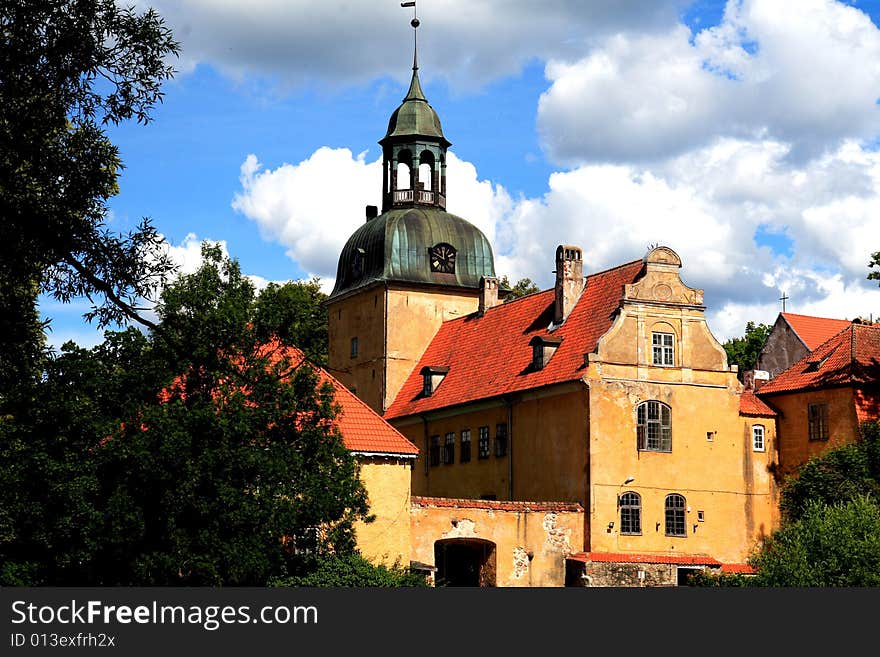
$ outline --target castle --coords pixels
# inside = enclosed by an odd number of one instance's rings
[[[387,505],[406,505],[409,523],[404,529],[400,514],[381,531],[407,533],[408,541],[389,541],[398,547],[384,552],[375,540],[368,555],[375,560],[408,561],[432,572],[437,583],[451,585],[545,586],[582,585],[665,585],[683,583],[690,568],[746,570],[745,559],[779,523],[775,471],[776,412],[743,386],[706,323],[703,293],[681,279],[682,261],[673,249],[661,245],[606,271],[589,272],[582,247],[562,243],[547,259],[555,265],[555,287],[508,302],[496,276],[492,246],[476,226],[447,211],[446,158],[449,145],[438,115],[422,93],[415,57],[410,86],[380,142],[383,156],[382,207],[366,206],[365,221],[349,238],[340,255],[335,286],[329,298],[329,372],[418,448],[406,490],[373,485]]]

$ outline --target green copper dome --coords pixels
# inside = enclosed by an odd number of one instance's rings
[[[355,231],[345,245],[340,256],[335,285],[331,298],[376,282],[403,282],[472,288],[478,288],[482,277],[495,277],[492,249],[487,239],[480,230],[464,219],[436,207],[416,207],[394,208],[368,221]],[[438,268],[433,261],[432,252],[439,244],[448,253],[450,246],[454,253],[454,263],[449,272],[449,262]]]
[[[447,148],[450,144],[443,135],[440,119],[436,112],[427,101],[422,91],[419,80],[417,70],[414,69],[409,90],[401,105],[394,111],[390,118],[387,133],[380,143],[397,138],[409,138],[417,136],[435,138],[442,142]]]

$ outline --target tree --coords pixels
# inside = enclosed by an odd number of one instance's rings
[[[785,518],[792,521],[800,519],[812,501],[828,505],[853,499],[863,495],[869,495],[880,501],[880,421],[861,423],[859,439],[855,443],[836,448],[820,456],[814,457],[801,466],[795,476],[788,477],[782,486],[780,507]]]
[[[100,541],[102,516],[98,504],[97,450],[102,437],[114,430],[121,418],[155,394],[155,369],[147,351],[147,338],[135,329],[108,335],[104,344],[87,351],[68,341],[57,354],[46,358],[40,381],[19,386],[12,401],[19,410],[18,415],[0,417],[0,585],[81,585],[94,582],[95,553]]]
[[[325,587],[344,588],[363,587],[423,587],[427,585],[425,576],[396,564],[389,566],[373,564],[359,554],[322,556],[315,559],[308,573],[271,582],[272,586]]]
[[[540,289],[530,278],[525,278],[519,279],[511,288],[507,275],[504,275],[500,282],[501,289],[509,289],[510,291],[504,300],[505,303],[540,291]]]
[[[120,161],[118,152],[104,132],[103,125],[134,119],[147,124],[153,106],[162,99],[161,84],[174,74],[165,59],[178,53],[178,45],[156,12],[119,7],[114,0],[35,0],[0,4],[0,170],[0,297],[5,315],[23,319],[22,324],[0,336],[0,364],[16,358],[16,354],[39,354],[42,344],[33,329],[37,295],[41,290],[64,302],[83,295],[93,302],[86,319],[97,319],[100,326],[133,320],[150,323],[139,315],[139,299],[149,297],[172,266],[162,247],[162,240],[148,220],[126,235],[114,234],[106,224],[107,200],[116,193]],[[1,380],[0,396],[12,383]]]
[[[871,260],[868,264],[868,268],[878,267],[878,271],[870,271],[868,274],[867,279],[872,280],[880,280],[880,251],[871,254]]]
[[[321,291],[319,278],[315,278],[306,282],[289,282],[282,285],[271,283],[260,293],[256,301],[254,320],[254,326],[258,337],[265,341],[276,339],[285,344],[298,347],[317,365],[323,366],[327,365],[328,347],[328,317],[325,302],[328,296]]]
[[[853,587],[880,586],[880,507],[875,499],[868,496],[858,496],[849,500],[828,505],[820,501],[809,502],[799,520],[784,525],[771,536],[751,562],[757,571],[755,584],[761,586],[809,587]]]
[[[152,340],[152,355],[168,363],[167,370],[180,373],[155,401],[144,405],[101,445],[97,464],[103,539],[94,559],[101,564],[100,585],[264,585],[270,580],[303,573],[312,563],[304,544],[323,555],[350,554],[354,551],[353,521],[367,517],[366,493],[359,478],[357,463],[334,427],[335,395],[331,385],[319,386],[314,368],[290,358],[280,342],[266,344],[255,322],[255,291],[234,260],[223,259],[219,246],[204,245],[202,268],[179,279],[164,290],[158,310],[166,340]],[[320,537],[317,546],[310,544],[315,535]]]
[[[723,344],[730,365],[738,365],[740,381],[744,372],[754,368],[758,357],[773,326],[758,324],[748,321],[745,328],[745,335],[741,338],[731,338]]]

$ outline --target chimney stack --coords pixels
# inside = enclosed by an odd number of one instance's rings
[[[366,217],[367,222],[377,217],[378,215],[378,207],[374,205],[367,205],[365,209]]]
[[[770,377],[769,372],[762,370],[749,370],[744,372],[743,377],[743,381],[745,389],[757,392],[763,385],[769,381]]]
[[[478,313],[481,317],[488,308],[498,305],[498,279],[494,277],[481,277],[480,284],[478,307]]]
[[[584,286],[582,251],[580,247],[568,245],[558,245],[556,252],[556,266],[555,301],[554,324],[559,325],[566,319],[582,293]]]

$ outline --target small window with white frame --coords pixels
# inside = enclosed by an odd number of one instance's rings
[[[674,366],[674,334],[661,332],[652,332],[652,364],[662,366]]]
[[[756,423],[752,428],[753,450],[756,451],[761,452],[765,451],[766,442],[765,437],[765,426]]]

